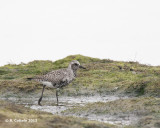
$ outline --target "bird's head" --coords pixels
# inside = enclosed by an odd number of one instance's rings
[[[75,71],[80,68],[85,69],[86,69],[86,68],[80,65],[79,61],[75,60],[74,60],[70,62],[69,66],[71,69]]]

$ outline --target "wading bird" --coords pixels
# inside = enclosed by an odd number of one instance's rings
[[[57,69],[59,70],[54,70],[44,75],[33,77],[35,78],[28,78],[28,80],[33,80],[38,82],[42,84],[43,86],[43,87],[42,91],[41,96],[38,101],[38,105],[41,105],[41,103],[40,103],[42,99],[44,90],[46,86],[52,88],[56,88],[56,92],[57,104],[58,107],[58,93],[59,89],[67,85],[73,81],[76,77],[77,71],[79,68],[86,69],[85,67],[81,66],[79,62],[76,60],[72,60],[74,61],[71,61],[68,67],[69,68]]]

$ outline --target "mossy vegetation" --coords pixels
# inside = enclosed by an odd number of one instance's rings
[[[73,115],[80,116],[91,115],[108,116],[106,115],[113,116],[122,116],[120,117],[134,116],[137,118],[139,118],[137,122],[133,122],[135,123],[131,125],[135,127],[154,127],[160,124],[160,100],[159,98],[149,97],[137,97],[135,98],[124,99],[108,102],[97,102],[88,104],[84,106],[72,108],[73,109],[68,109],[62,112],[65,115]]]
[[[102,123],[95,121],[89,121],[85,119],[81,118],[67,117],[63,117],[50,114],[51,113],[36,111],[37,110],[32,110],[21,105],[16,105],[16,104],[3,101],[0,101],[1,102],[0,107],[0,128],[32,128],[51,128],[49,127],[58,128],[98,128],[115,128],[115,126],[110,124]],[[27,120],[27,122],[18,122],[16,121],[20,119],[21,120]],[[10,120],[11,118],[12,122],[6,122]],[[29,120],[30,119],[34,122],[29,122]]]
[[[1,89],[4,87],[9,86],[12,88],[16,88],[20,90],[20,91],[24,90],[33,91],[36,89],[35,83],[26,81],[26,77],[32,77],[36,75],[40,75],[56,69],[62,68],[66,68],[71,60],[77,60],[88,69],[86,70],[81,70],[78,72],[78,76],[76,80],[66,89],[68,93],[74,94],[76,89],[79,94],[87,91],[91,93],[98,93],[107,94],[114,93],[112,94],[124,93],[140,95],[151,95],[160,96],[160,66],[149,66],[140,64],[137,62],[126,62],[114,61],[105,59],[101,60],[97,58],[93,58],[80,55],[72,55],[60,60],[54,62],[50,61],[40,61],[36,60],[27,64],[22,63],[18,65],[10,64],[0,67],[0,83]],[[65,89],[64,92],[66,94]]]
[[[90,103],[84,106],[78,107],[77,107],[70,109],[64,111],[65,114],[79,114],[77,115],[84,114],[91,114],[89,113],[96,114],[101,114],[108,115],[106,114],[112,115],[116,115],[120,113],[127,114],[137,114],[141,113],[141,115],[150,115],[151,113],[155,113],[160,114],[160,109],[159,104],[160,106],[160,100],[159,98],[149,97],[136,97],[134,98],[124,99],[114,100],[116,101],[104,102],[100,102]],[[137,113],[134,113],[135,112]]]
[[[126,126],[126,128],[143,127],[160,127],[160,106],[160,66],[152,66],[141,64],[137,62],[129,62],[115,61],[107,59],[101,59],[88,57],[80,55],[72,55],[63,59],[53,62],[49,60],[48,61],[38,60],[33,61],[26,64],[22,63],[17,65],[10,64],[0,67],[0,96],[3,98],[7,93],[11,98],[13,94],[25,97],[26,96],[31,95],[37,98],[37,91],[41,92],[41,87],[38,82],[31,81],[27,81],[26,78],[47,73],[47,72],[61,68],[65,68],[68,67],[69,62],[73,60],[78,60],[83,66],[87,68],[86,70],[78,70],[78,77],[71,84],[61,91],[60,95],[67,95],[71,96],[80,95],[86,96],[87,95],[94,95],[98,94],[102,95],[115,95],[134,96],[134,98],[124,99],[103,103],[104,102],[98,102],[86,105],[86,106],[69,109],[63,112],[66,115],[83,115],[81,114],[89,115],[89,114],[114,116],[123,114],[128,115],[132,114],[137,116],[139,119],[135,125]],[[78,118],[68,117],[54,116],[50,114],[31,110],[20,106],[16,107],[12,104],[1,101],[2,105],[0,103],[0,120],[3,120],[7,118],[37,118],[40,122],[36,124],[15,124],[11,127],[31,127],[29,126],[38,127],[58,127],[56,128],[65,127],[89,128],[96,127],[94,128],[105,127],[115,127],[109,125],[90,121]],[[46,88],[44,97],[54,93]],[[11,124],[1,122],[0,127],[10,127]]]

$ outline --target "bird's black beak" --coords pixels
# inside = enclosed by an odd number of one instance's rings
[[[86,69],[86,68],[80,65],[79,68]]]

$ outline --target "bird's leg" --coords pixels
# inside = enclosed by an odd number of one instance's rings
[[[57,103],[57,107],[58,105],[58,94],[59,88],[56,89],[56,93]]]
[[[42,93],[40,99],[38,101],[38,105],[42,106],[40,103],[42,99],[44,90],[46,86],[47,85],[43,85]]]

